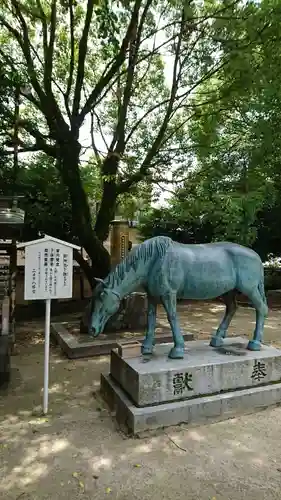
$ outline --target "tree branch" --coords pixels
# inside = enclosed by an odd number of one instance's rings
[[[144,24],[149,8],[152,4],[152,0],[147,0],[138,27],[138,18],[136,22],[135,30],[132,34],[132,38],[129,44],[129,55],[127,71],[127,76],[123,94],[123,99],[120,108],[118,120],[114,136],[109,150],[114,150],[115,153],[121,154],[124,152],[125,144],[125,127],[127,116],[128,108],[132,93],[132,89],[138,53],[140,45],[141,36]]]
[[[36,152],[40,151],[40,148],[35,144],[31,146],[27,146],[17,150],[18,154],[22,153],[31,152]],[[1,151],[1,155],[0,156],[9,156],[14,154],[14,151],[10,150],[12,151]]]
[[[74,121],[78,117],[81,97],[81,92],[84,79],[85,69],[85,63],[86,57],[89,32],[93,14],[94,4],[94,0],[88,0],[85,20],[84,26],[81,38],[79,44],[79,49],[78,62],[76,82],[75,86],[73,104],[72,112],[73,122],[74,126]],[[83,119],[76,128],[78,130],[83,121]]]
[[[174,21],[170,22],[163,26],[159,28],[157,28],[148,33],[144,38],[142,38],[140,43],[143,44],[143,42],[144,42],[151,39],[152,37],[157,35],[159,33],[164,31],[168,28],[174,27],[178,25],[180,25],[180,21]]]
[[[203,75],[204,76],[200,79],[191,87],[186,91],[179,95],[174,97],[174,103],[180,100],[180,103],[171,113],[170,119],[180,107],[183,107],[182,103],[191,93],[196,88],[206,80],[213,76],[229,62],[227,60],[217,67],[217,65],[211,69],[210,69],[208,73]],[[162,106],[169,103],[170,99],[171,98],[167,98],[159,103],[157,103],[150,108],[139,118],[131,129],[124,143],[127,144],[140,125],[147,116]],[[195,104],[189,105],[192,107],[204,105],[208,103],[208,101],[200,104],[195,105]]]
[[[107,150],[108,151],[109,151],[109,147],[105,138],[102,128],[101,122],[99,117],[97,113],[93,109],[93,114],[96,118],[99,131],[99,132],[101,136],[105,146]]]
[[[104,177],[104,183],[103,194],[99,213],[96,220],[95,231],[102,240],[106,235],[102,226],[102,214],[106,212],[106,217],[114,215],[114,206],[110,208],[110,213],[108,210],[108,199],[114,200],[116,204],[117,197],[116,182],[116,177],[121,155],[124,151],[125,145],[125,127],[127,116],[128,108],[131,96],[135,69],[141,36],[145,20],[152,0],[147,0],[139,23],[139,8],[135,13],[131,33],[131,38],[129,41],[129,55],[127,71],[127,76],[124,90],[122,103],[119,112],[118,120],[113,140],[109,152],[102,165],[102,173]],[[113,151],[115,141],[117,142]]]
[[[190,115],[178,125],[177,126],[167,137],[163,140],[161,145],[165,145],[176,133],[177,132],[191,119],[196,116],[197,112],[194,112],[194,113]]]
[[[11,0],[13,6],[17,17],[21,25],[22,35],[1,17],[0,16],[0,21],[17,40],[26,61],[28,74],[32,85],[39,98],[41,106],[41,109],[48,123],[50,130],[52,131],[56,130],[56,132],[66,128],[66,123],[60,111],[59,107],[49,85],[48,88],[48,95],[43,91],[38,80],[35,68],[31,54],[31,48],[37,53],[30,42],[27,25],[21,11],[21,4],[16,0]],[[56,9],[52,8],[52,21],[53,29],[55,29],[55,13]],[[54,42],[50,36],[50,43],[48,47],[52,55]],[[56,0],[53,0],[53,6],[56,5]],[[43,71],[46,72],[46,66]]]
[[[97,160],[99,161],[100,160],[100,156],[97,148],[95,143],[94,136],[94,113],[92,110],[90,115],[91,117],[90,135],[91,135],[92,150],[93,149]]]
[[[103,74],[97,83],[94,89],[88,98],[80,113],[78,118],[76,121],[76,126],[79,128],[83,122],[86,116],[90,111],[96,102],[97,99],[105,88],[110,82],[120,67],[123,63],[125,59],[127,50],[131,39],[135,29],[138,19],[139,12],[142,0],[135,0],[135,2],[129,25],[126,34],[124,38],[119,52],[107,73]]]
[[[111,83],[106,86],[104,91],[95,102],[95,107],[99,105],[104,99],[108,92],[113,89],[114,86],[122,75],[126,74],[127,70],[127,68],[118,73],[118,75],[109,82]],[[174,40],[175,36],[173,34],[173,36],[163,42],[156,47],[152,51],[148,51],[148,53],[140,57],[137,61],[136,65],[138,65],[142,62],[148,59],[153,55],[159,51],[159,49],[160,49],[169,43],[173,40]]]
[[[28,94],[24,92],[23,88],[21,86],[20,90],[20,94],[29,100],[37,109],[41,110],[40,102],[31,94],[29,92]],[[16,75],[18,72],[18,71],[14,64],[14,62],[11,58],[11,57],[5,54],[0,47],[0,54],[5,62],[12,70]]]
[[[56,7],[56,0],[52,0],[51,14],[50,31],[50,39],[47,48],[45,56],[44,78],[44,82],[45,90],[47,94],[51,91],[52,79],[53,61],[54,49],[56,30],[56,20],[57,16]]]
[[[69,75],[67,84],[67,88],[64,99],[65,100],[65,104],[69,119],[71,116],[69,104],[69,99],[73,81],[74,67],[75,48],[74,29],[74,21],[73,4],[73,0],[69,0],[69,16],[70,38],[70,56],[69,71]]]
[[[169,103],[170,99],[170,97],[158,103],[157,103],[150,108],[137,120],[135,124],[131,129],[125,141],[125,144],[127,144],[140,125],[147,116],[157,109],[164,105]],[[191,53],[201,36],[200,34],[200,36],[196,38],[196,39],[192,45],[191,49],[189,50],[189,54]],[[184,97],[188,94],[185,92],[179,96],[175,96],[174,101],[175,101]],[[176,36],[172,36],[168,41],[172,41],[175,37]],[[151,55],[154,54],[152,50]],[[157,47],[156,52],[158,49]]]
[[[227,59],[224,61],[212,68],[205,74],[195,83],[188,90],[185,94],[180,97],[179,96],[180,101],[172,112],[171,115],[172,117],[180,108],[185,107],[190,107],[184,104],[183,106],[183,101],[199,86],[207,80],[209,79],[220,71],[223,67],[227,65],[229,61]],[[208,104],[207,100],[205,103],[189,105],[192,107],[197,107],[203,105]],[[219,99],[212,101],[215,102],[221,100]]]
[[[31,146],[33,151],[33,148],[42,149],[47,154],[52,157],[56,158],[57,154],[56,147],[49,144],[46,142],[51,138],[45,135],[35,128],[32,122],[26,119],[20,119],[18,122],[18,126],[22,128],[36,140],[36,144]],[[12,111],[6,107],[2,106],[3,112],[9,121],[12,123],[14,119],[14,115]],[[26,145],[22,141],[18,139],[19,142],[25,149]]]
[[[48,45],[48,36],[47,19],[41,3],[40,0],[36,0],[36,3],[40,13],[41,25],[42,25],[43,41],[44,60],[46,61],[47,57]]]
[[[175,57],[173,69],[173,78],[171,90],[167,108],[164,119],[156,137],[141,166],[140,167],[139,171],[132,175],[128,180],[121,183],[117,188],[118,194],[126,192],[130,187],[144,178],[147,174],[150,167],[151,161],[159,149],[168,125],[173,109],[179,84],[180,73],[178,69],[180,62],[180,55],[185,22],[185,13],[183,9],[181,19],[181,25],[175,52]]]
[[[46,141],[48,138],[33,126],[33,125],[30,121],[26,120],[20,120],[19,122],[19,126],[20,126],[26,130],[31,136],[35,138],[37,147],[42,150],[47,154],[52,157],[55,158],[57,157],[57,151],[55,146],[49,145]]]
[[[61,114],[57,103],[52,92],[50,90],[49,93],[48,98],[42,89],[38,80],[31,52],[31,48],[36,53],[35,49],[33,48],[29,38],[28,29],[26,22],[21,11],[21,4],[16,0],[11,0],[16,16],[20,23],[22,31],[22,36],[19,31],[12,27],[4,18],[0,16],[0,22],[13,36],[17,41],[21,49],[26,62],[28,75],[29,75],[30,81],[40,101],[40,111],[42,111],[45,116],[51,130],[54,130],[55,125],[59,129],[66,126],[66,124]],[[38,103],[38,101],[33,99],[34,103]],[[29,99],[31,102],[31,97]]]
[[[139,88],[141,84],[145,79],[148,73],[151,66],[153,57],[155,53],[156,43],[156,37],[157,39],[156,33],[154,34],[152,50],[150,56],[149,58],[148,56],[148,63],[146,68],[142,76],[139,80],[138,83]],[[161,14],[160,14],[157,26],[159,25],[161,17]]]
[[[32,85],[40,100],[43,104],[45,95],[40,86],[36,73],[32,58],[30,49],[31,45],[30,43],[27,25],[25,20],[20,9],[20,3],[16,0],[10,0],[15,10],[16,15],[18,18],[22,28],[23,36],[15,29],[6,22],[2,17],[1,21],[15,38],[18,42],[21,48],[27,64],[27,68],[30,78]]]

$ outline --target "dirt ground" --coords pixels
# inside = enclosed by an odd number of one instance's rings
[[[50,413],[47,418],[38,417],[37,408],[42,402],[43,362],[43,324],[39,322],[18,325],[18,338],[17,353],[13,358],[13,380],[8,392],[0,394],[0,498],[4,500],[55,500],[60,499],[79,500],[109,499],[132,500],[170,500],[243,500],[281,499],[281,453],[280,446],[281,424],[281,408],[275,408],[220,423],[190,428],[182,426],[145,434],[140,438],[128,438],[117,429],[112,416],[98,394],[100,373],[108,371],[109,357],[71,361],[62,355],[59,348],[52,346],[50,368]],[[224,307],[218,304],[199,304],[187,307],[179,306],[182,327],[188,331],[193,331],[198,338],[207,338],[217,326]],[[252,335],[255,317],[252,309],[240,308],[229,332],[233,335]],[[281,310],[271,310],[265,328],[265,342],[281,347]],[[165,315],[160,311],[160,320],[165,326]]]

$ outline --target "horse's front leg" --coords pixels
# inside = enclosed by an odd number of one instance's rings
[[[154,343],[154,339],[156,323],[156,318],[157,302],[152,297],[148,295],[148,299],[147,320],[147,331],[145,339],[142,345],[142,354],[152,354],[153,347]]]
[[[172,294],[161,297],[163,305],[167,314],[168,320],[170,324],[173,336],[174,346],[169,353],[169,357],[173,359],[184,359],[184,339],[181,333],[177,317],[177,307],[176,294]]]

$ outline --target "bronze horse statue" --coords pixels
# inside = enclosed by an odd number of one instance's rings
[[[251,301],[256,311],[256,324],[253,337],[248,344],[248,349],[255,351],[260,350],[263,337],[264,322],[268,312],[264,288],[264,272],[261,260],[257,253],[250,249],[240,245],[227,242],[223,242],[204,244],[181,244],[163,236],[158,236],[147,240],[133,249],[104,280],[99,280],[93,295],[91,317],[89,327],[89,334],[96,337],[102,332],[107,321],[119,308],[120,302],[123,298],[141,286],[147,291],[148,305],[147,331],[142,347],[143,354],[151,354],[153,349],[156,320],[156,306],[159,301],[163,304],[172,330],[174,345],[169,354],[170,358],[181,359],[184,355],[184,340],[179,327],[176,308],[177,299],[207,300],[222,296],[226,306],[225,314],[217,330],[210,343],[213,348],[222,346],[227,330],[236,310],[235,296],[238,291],[247,296]]]

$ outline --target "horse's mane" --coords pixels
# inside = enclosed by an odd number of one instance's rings
[[[150,261],[154,261],[156,257],[161,257],[165,254],[167,249],[173,242],[170,238],[163,236],[158,236],[149,239],[140,244],[129,252],[129,253],[116,267],[107,277],[104,281],[108,286],[112,288],[120,283],[124,279],[126,274],[132,269],[137,273],[140,267],[146,264]]]

